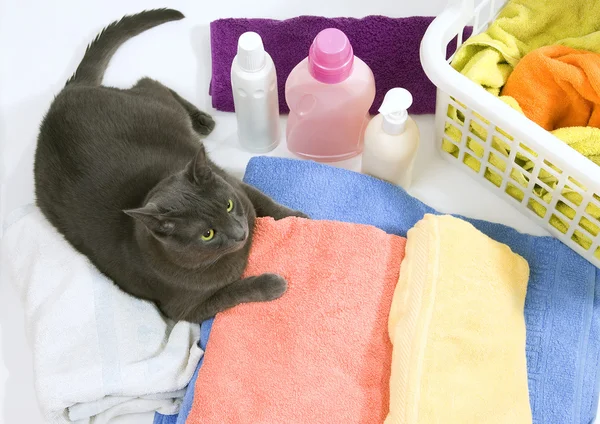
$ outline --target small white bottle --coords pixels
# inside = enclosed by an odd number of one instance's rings
[[[402,88],[393,88],[387,92],[379,109],[380,113],[371,120],[366,128],[361,172],[392,183],[407,189],[411,185],[412,171],[419,144],[419,130],[415,122],[408,114],[407,110],[411,105],[413,100],[411,93]]]
[[[265,51],[261,37],[256,32],[246,32],[239,37],[237,54],[233,61],[231,71],[231,79],[235,110],[238,127],[238,137],[242,147],[251,152],[258,153],[264,153],[272,150],[278,145],[280,137],[279,118],[279,108],[276,71],[273,61],[269,54]]]

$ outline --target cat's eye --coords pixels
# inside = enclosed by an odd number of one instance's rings
[[[214,235],[215,233],[213,229],[210,229],[206,231],[201,235],[201,239],[205,241],[209,241],[214,238]]]
[[[232,199],[228,200],[227,208],[227,212],[231,212],[233,209],[234,208],[234,204],[232,200],[230,200]]]

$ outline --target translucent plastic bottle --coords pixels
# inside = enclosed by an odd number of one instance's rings
[[[339,30],[331,28],[320,32],[314,40],[307,57],[294,68],[287,79],[285,89],[286,101],[290,109],[286,132],[288,149],[299,156],[321,162],[329,162],[348,159],[362,152],[363,135],[370,118],[368,112],[373,102],[375,94],[375,83],[372,71],[363,61],[354,55],[352,47],[345,34]]]
[[[240,36],[238,43],[238,50],[231,67],[231,82],[238,128],[238,137],[241,144],[246,150],[256,153],[263,153],[273,150],[278,144],[280,136],[279,123],[279,112],[276,70],[271,56],[265,51],[261,37],[256,32],[246,32]]]

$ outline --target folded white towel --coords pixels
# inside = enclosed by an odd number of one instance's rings
[[[3,276],[17,287],[24,305],[29,340],[32,347],[35,382],[38,401],[49,422],[62,424],[72,422],[101,424],[116,416],[130,413],[156,411],[166,414],[177,413],[186,386],[191,378],[203,353],[197,344],[199,337],[199,325],[182,322],[175,323],[163,317],[153,303],[137,299],[123,292],[93,266],[85,256],[77,252],[48,222],[37,207],[31,206],[17,212],[18,218],[7,228],[2,241],[1,265]]]

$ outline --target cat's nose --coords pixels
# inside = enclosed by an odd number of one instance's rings
[[[241,227],[236,229],[236,230],[232,235],[233,240],[237,242],[242,242],[246,240],[248,236],[248,231],[244,228]]]
[[[243,233],[243,234],[239,236],[234,239],[237,242],[242,242],[246,240],[247,238],[247,233]]]

